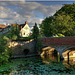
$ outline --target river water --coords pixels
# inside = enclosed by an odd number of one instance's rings
[[[37,75],[41,75],[54,74],[75,74],[75,58],[70,58],[69,63],[67,59],[65,59],[62,61],[61,62],[59,58],[61,58],[57,55],[51,55],[53,54],[41,57],[36,57],[24,58],[12,59],[11,62],[8,63],[8,64],[1,66],[0,67],[1,71],[0,69],[0,74],[11,75],[26,75],[24,74],[29,75],[33,75],[33,74]],[[6,67],[3,67],[4,66]]]

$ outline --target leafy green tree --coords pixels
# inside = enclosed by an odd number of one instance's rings
[[[47,37],[49,37],[57,34],[61,34],[65,36],[75,36],[75,12],[74,14],[75,10],[75,4],[71,4],[67,5],[68,4],[65,5],[52,16],[50,17],[45,18],[40,25],[40,32],[42,33]]]
[[[37,45],[38,41],[37,43],[39,35],[39,30],[37,26],[37,24],[36,22],[32,30],[32,36],[35,42],[35,53],[37,53]]]
[[[54,29],[53,20],[54,20],[53,16],[49,17],[48,19],[48,16],[45,20],[44,19],[40,25],[40,33],[46,35],[44,36],[49,37],[53,35],[53,27]]]
[[[74,23],[72,18],[68,15],[59,15],[54,18],[55,19],[53,24],[54,26],[54,30],[53,28],[54,32],[56,32],[57,35],[59,33],[64,35],[67,36],[74,36],[75,34],[71,32],[73,32]]]

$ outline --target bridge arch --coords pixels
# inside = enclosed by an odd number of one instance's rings
[[[59,53],[54,47],[45,45],[46,46],[41,47],[40,52],[39,53],[42,58],[48,58],[49,60],[49,56],[52,55],[57,57],[58,53]],[[50,56],[50,58],[51,58],[51,57]]]
[[[28,54],[30,50],[28,49],[24,49],[23,51],[24,55],[27,55]]]

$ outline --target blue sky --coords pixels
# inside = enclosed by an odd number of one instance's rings
[[[52,16],[56,11],[57,10],[62,9],[60,8],[64,5],[62,4],[70,4],[75,3],[75,1],[38,1],[40,0],[36,1],[32,1],[28,0],[27,1],[23,0],[24,1],[20,0],[22,1],[18,0],[20,1],[16,0],[18,1],[11,1],[13,0],[9,1],[11,0],[6,1],[2,1],[0,0],[0,24],[3,23],[16,23],[17,22],[19,24],[25,23],[25,21],[28,21],[28,23],[30,27],[34,26],[35,22],[38,24],[40,24],[44,18],[45,19],[47,17]]]

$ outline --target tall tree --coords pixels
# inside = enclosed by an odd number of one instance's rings
[[[32,35],[34,39],[37,39],[39,35],[39,30],[37,26],[37,24],[36,22],[32,30],[33,34]]]
[[[37,24],[36,22],[32,30],[33,34],[32,32],[32,36],[35,42],[35,51],[37,54],[37,48],[38,50],[37,45],[38,41],[37,43],[39,35],[39,30],[37,26]]]

